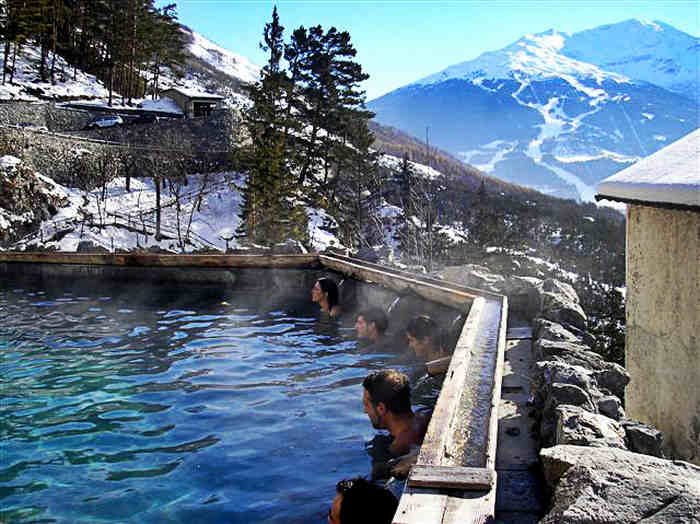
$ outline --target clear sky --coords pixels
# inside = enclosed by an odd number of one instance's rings
[[[269,21],[273,5],[277,4],[281,22],[285,27],[285,37],[297,26],[323,25],[349,31],[358,53],[358,59],[370,77],[364,86],[371,99],[459,62],[473,59],[483,52],[502,48],[528,33],[538,33],[552,28],[565,32],[574,32],[628,19],[660,20],[694,36],[700,35],[700,2],[696,0],[541,0],[385,1],[343,0],[303,1],[288,0],[158,0],[158,6],[175,1],[181,22],[225,48],[242,55],[259,65],[264,63],[266,55],[258,48],[264,24]]]

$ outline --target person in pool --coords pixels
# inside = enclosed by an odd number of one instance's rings
[[[411,319],[408,323],[405,330],[406,334],[406,338],[409,349],[415,357],[425,362],[430,375],[440,374],[446,372],[450,362],[450,358],[446,353],[442,347],[440,330],[435,321],[427,315],[420,315]]]
[[[336,318],[341,315],[342,310],[339,304],[339,293],[337,284],[331,278],[322,277],[317,280],[311,290],[311,298],[314,303],[318,303],[322,311],[332,318]]]
[[[357,316],[355,326],[356,335],[358,339],[363,346],[362,348],[365,352],[370,351],[383,351],[388,349],[390,344],[385,334],[388,324],[388,320],[386,315],[382,309],[372,307],[361,311]]]
[[[361,477],[346,479],[336,483],[336,494],[328,513],[328,524],[391,524],[398,505],[396,497],[389,491],[368,481]]]
[[[364,410],[375,429],[387,429],[393,439],[388,449],[389,453],[392,457],[398,457],[408,454],[421,444],[427,428],[427,424],[425,419],[414,414],[411,405],[411,396],[409,380],[406,375],[395,370],[383,370],[368,374],[363,381],[363,402]]]

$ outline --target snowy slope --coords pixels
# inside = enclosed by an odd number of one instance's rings
[[[697,39],[666,26],[645,26],[638,22],[625,22],[572,35],[551,31],[536,35],[527,35],[502,50],[485,53],[476,59],[458,64],[394,91],[368,104],[379,122],[397,127],[415,136],[422,136],[429,125],[434,143],[489,174],[557,196],[592,201],[597,182],[698,127],[698,103],[692,98],[666,89],[673,83],[671,71],[677,71],[681,83],[687,84],[686,78],[698,78]],[[649,46],[634,47],[635,39],[643,39],[652,32],[655,38]],[[598,41],[597,33],[606,35]]]
[[[40,58],[39,47],[26,45],[21,47],[17,58],[13,83],[9,83],[9,73],[5,84],[0,84],[0,100],[12,100],[35,101],[41,98],[70,99],[103,99],[108,97],[108,91],[102,83],[93,76],[85,73],[79,69],[75,71],[76,76],[73,80],[74,69],[60,56],[56,56],[56,84],[52,86],[51,82],[40,82],[38,74]],[[5,66],[0,53],[0,68]]]
[[[258,79],[260,68],[244,57],[227,50],[210,41],[200,34],[183,27],[187,42],[185,67],[182,76],[176,76],[168,67],[163,71],[159,80],[159,88],[180,87],[197,91],[209,91],[224,96],[229,105],[237,107],[248,103],[241,87]],[[21,49],[17,59],[16,73],[12,84],[8,82],[0,87],[0,100],[18,100],[33,101],[41,99],[80,100],[93,100],[103,104],[108,96],[108,90],[96,77],[77,70],[73,81],[73,68],[61,57],[57,55],[56,70],[56,84],[38,81],[39,48],[34,45],[25,45]],[[0,67],[4,66],[0,53]],[[148,74],[143,72],[149,81]]]
[[[637,80],[651,83],[696,100],[700,98],[698,67],[700,47],[699,39],[676,29],[669,25],[659,21],[649,22],[629,20],[618,24],[607,25],[573,34],[567,37],[561,53],[569,57],[594,64],[607,71],[615,72]]]
[[[237,78],[244,82],[249,83],[255,82],[259,79],[260,71],[260,67],[250,62],[247,58],[236,54],[212,42],[196,32],[183,29],[185,33],[191,35],[191,40],[188,47],[190,53],[195,56],[203,60],[221,72],[233,78]]]

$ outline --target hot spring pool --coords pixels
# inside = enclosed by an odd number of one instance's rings
[[[368,370],[382,368],[391,355],[359,354],[349,329],[319,322],[305,295],[282,304],[256,293],[245,294],[199,285],[159,285],[64,281],[48,289],[38,281],[2,279],[0,287],[0,521],[65,522],[304,522],[323,522],[338,479],[370,472],[370,461],[363,444],[375,433],[361,407],[361,382]]]

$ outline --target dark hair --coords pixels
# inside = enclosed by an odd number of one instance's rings
[[[388,490],[372,483],[361,477],[346,479],[337,483],[336,490],[342,497],[339,516],[341,524],[391,524],[398,505],[396,497]]]
[[[387,328],[388,324],[387,316],[382,309],[373,307],[363,310],[358,313],[358,317],[363,317],[366,323],[374,323],[378,333],[384,333]]]
[[[420,315],[411,319],[406,326],[406,332],[412,336],[420,340],[427,338],[429,338],[434,344],[439,345],[440,341],[440,336],[439,329],[435,321],[427,315]]]
[[[335,281],[326,277],[322,277],[317,280],[322,291],[327,294],[328,298],[328,303],[329,309],[333,307],[338,304],[339,300],[339,294],[338,287]]]
[[[410,386],[408,377],[404,374],[395,370],[389,369],[370,373],[363,381],[363,386],[367,391],[373,405],[377,406],[380,402],[384,404],[388,411],[398,414],[407,413],[411,411],[410,395]]]

